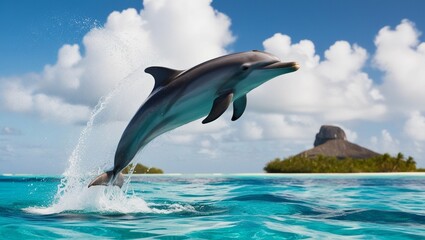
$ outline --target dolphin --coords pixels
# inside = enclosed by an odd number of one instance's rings
[[[157,136],[190,122],[206,116],[201,123],[205,124],[213,121],[220,117],[233,101],[233,112],[232,121],[239,119],[244,112],[247,104],[247,93],[271,79],[277,76],[299,70],[299,65],[295,62],[284,62],[270,53],[255,50],[245,52],[230,54],[207,61],[184,71],[157,66],[146,67],[145,72],[153,76],[155,84],[151,93],[135,114],[124,131],[118,144],[115,156],[113,169],[100,175],[91,182],[88,187],[99,185],[115,185],[121,187],[124,181],[121,171],[128,165],[139,151]]]

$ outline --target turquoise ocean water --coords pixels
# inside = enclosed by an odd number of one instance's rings
[[[0,176],[0,239],[52,239],[61,238],[84,239],[247,239],[425,239],[425,174],[367,175],[265,175],[191,175],[135,176],[120,190],[116,187],[97,187],[88,189],[84,188],[63,191],[64,178],[48,176]]]

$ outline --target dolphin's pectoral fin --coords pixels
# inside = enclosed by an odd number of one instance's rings
[[[234,101],[233,104],[233,115],[231,120],[234,121],[240,118],[244,112],[246,108],[247,103],[247,99],[246,95],[244,95]]]
[[[232,101],[233,97],[233,93],[228,93],[220,96],[215,99],[211,110],[209,114],[202,122],[204,124],[211,122],[215,120],[221,116],[226,110]]]
[[[109,171],[100,175],[93,180],[88,186],[89,189],[91,186],[104,185],[102,186],[112,185],[117,186],[121,188],[124,183],[124,178],[122,174],[120,172],[118,175],[114,175],[113,171]]]
[[[168,84],[172,81],[172,79],[182,72],[184,71],[178,70],[163,67],[153,66],[145,69],[145,72],[150,74],[154,77],[155,81],[155,85],[154,86],[153,91],[160,87],[166,86]]]

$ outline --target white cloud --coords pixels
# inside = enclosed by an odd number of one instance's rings
[[[1,127],[0,130],[0,135],[21,135],[21,131],[18,129],[11,127]]]
[[[263,137],[263,133],[264,129],[256,122],[247,120],[249,121],[244,122],[242,128],[242,135],[247,139],[251,140],[255,140],[262,139]]]
[[[6,84],[2,93],[4,107],[5,107],[9,110],[17,112],[26,112],[30,110],[32,108],[33,104],[33,100],[31,94],[31,90],[22,86],[14,79],[13,78],[14,82],[9,82]]]
[[[405,133],[415,141],[425,141],[425,117],[418,111],[414,111],[416,112],[411,113],[410,117],[409,117],[404,126],[404,129]]]
[[[64,44],[59,50],[57,63],[54,65],[45,65],[43,73],[43,80],[46,82],[41,86],[46,88],[50,88],[54,91],[55,89],[60,90],[64,89],[65,90],[69,89],[73,90],[78,88],[80,84],[80,77],[83,71],[78,66],[82,58],[80,54],[79,46],[76,44],[72,45]]]
[[[285,75],[271,81],[253,92],[253,105],[258,111],[279,112],[287,112],[316,114],[326,120],[341,121],[361,119],[376,119],[382,117],[386,110],[385,104],[381,101],[383,98],[378,89],[373,86],[373,82],[362,69],[367,59],[367,52],[362,48],[356,45],[351,45],[345,41],[336,41],[325,53],[325,59],[321,61],[319,56],[315,52],[314,44],[308,40],[304,40],[292,45],[290,37],[279,33],[264,41],[265,50],[273,53],[285,61],[298,61],[302,67],[296,72]]]
[[[382,139],[385,144],[391,144],[395,142],[395,141],[392,137],[388,130],[384,129],[384,131],[383,129],[381,133],[382,135]]]
[[[74,105],[63,102],[60,98],[51,97],[43,94],[36,94],[33,99],[34,103],[34,108],[37,113],[42,117],[46,119],[50,119],[65,123],[85,123],[90,115],[90,109],[86,106],[78,105]]]
[[[200,149],[199,149],[198,153],[207,155],[212,158],[218,157],[217,156],[218,153],[216,148],[212,144],[210,140],[202,140],[199,145],[200,145]]]
[[[191,134],[171,134],[167,135],[167,140],[173,143],[178,144],[188,144],[193,142],[195,138],[195,136]]]
[[[384,129],[383,129],[380,136],[379,137],[375,136],[370,137],[370,141],[374,150],[378,152],[383,153],[397,154],[400,150],[400,141],[393,137],[389,131],[390,130]]]
[[[34,113],[46,120],[52,120],[64,123],[80,123],[84,122],[88,119],[90,112],[89,107],[82,105],[75,105],[67,103],[58,97],[54,97],[39,93],[35,93],[34,90],[27,89],[16,81],[8,84],[4,92],[3,91],[4,106],[9,110],[20,112]]]
[[[243,140],[245,138],[249,140],[258,139],[282,139],[305,140],[311,140],[311,139],[318,127],[310,117],[303,117],[295,115],[290,115],[288,116],[280,114],[267,114],[255,115],[251,114],[249,119],[251,119],[243,125],[242,129],[238,130]]]
[[[230,30],[230,19],[225,15],[213,9],[210,0],[190,1],[184,0],[172,1],[145,1],[143,10],[139,13],[134,9],[128,9],[121,12],[114,12],[110,14],[103,28],[95,28],[85,35],[83,41],[83,46],[65,44],[59,51],[57,61],[54,65],[47,64],[43,71],[36,76],[36,81],[32,81],[24,85],[15,83],[15,79],[9,79],[10,83],[5,85],[2,93],[5,108],[11,111],[26,112],[34,112],[46,119],[61,119],[67,122],[80,121],[87,108],[94,106],[100,98],[112,90],[120,82],[132,80],[131,86],[122,87],[108,108],[110,114],[104,113],[105,118],[123,120],[128,120],[148,95],[153,85],[151,77],[143,73],[143,69],[151,65],[160,65],[177,68],[186,68],[203,61],[226,53],[225,47],[235,39]],[[68,115],[73,111],[81,116],[73,118]],[[48,103],[45,107],[36,105],[41,102]],[[21,76],[21,82],[25,82],[25,76]],[[83,55],[80,48],[84,49]],[[60,111],[49,111],[54,109]]]
[[[349,129],[344,129],[345,132],[347,137],[347,140],[351,142],[356,142],[358,138],[358,134],[354,131]]]
[[[388,100],[388,104],[397,112],[423,111],[425,110],[425,84],[425,42],[419,42],[420,32],[416,29],[414,23],[404,19],[394,30],[387,26],[381,29],[375,39],[376,53],[374,57],[374,61],[377,67],[384,72],[384,81],[381,90]]]
[[[172,59],[171,63],[177,67],[185,68],[209,59],[226,53],[224,47],[235,40],[230,31],[230,19],[225,15],[213,9],[210,5],[212,1],[208,0],[187,1],[183,0],[177,1],[162,1],[150,0],[144,2],[144,9],[141,13],[141,18],[145,20],[145,26],[150,35],[151,39],[155,44],[156,52],[168,59]]]
[[[224,116],[212,122],[207,124],[201,124],[202,119],[192,122],[182,126],[167,134],[166,133],[167,138],[173,142],[177,143],[176,139],[181,141],[179,142],[185,144],[190,143],[196,141],[202,141],[199,139],[210,138],[217,140],[220,140],[227,136],[235,130],[230,127],[229,121],[227,121]]]

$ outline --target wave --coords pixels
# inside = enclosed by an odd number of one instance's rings
[[[340,212],[336,212],[337,216],[326,217],[327,219],[348,221],[365,222],[385,224],[406,224],[404,225],[413,224],[418,224],[420,225],[425,224],[425,216],[423,215],[413,213],[398,211],[383,210],[369,209],[356,209],[352,210],[347,210]]]

